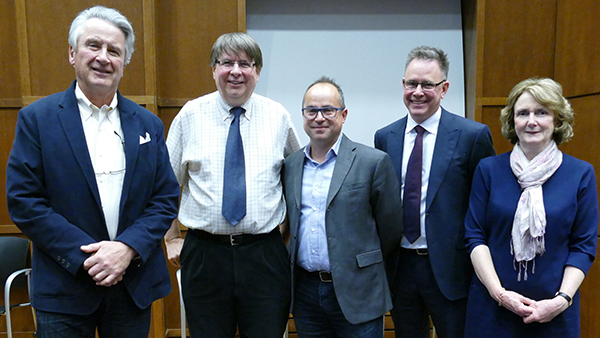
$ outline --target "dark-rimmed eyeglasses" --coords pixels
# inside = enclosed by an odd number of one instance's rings
[[[319,108],[315,107],[310,107],[310,106],[302,109],[302,114],[305,119],[310,120],[315,120],[320,111],[322,115],[325,119],[334,119],[336,116],[338,111],[345,109],[342,107],[331,107],[331,106]]]
[[[226,69],[230,69],[234,68],[235,63],[236,64],[238,65],[240,69],[246,70],[250,69],[256,65],[256,63],[251,63],[247,61],[242,61],[222,60],[216,60],[216,63],[220,65],[222,67]]]
[[[422,90],[425,91],[433,91],[436,87],[445,82],[446,82],[446,79],[443,80],[437,83],[430,82],[428,81],[424,82],[420,82],[412,80],[407,80],[403,81],[404,87],[408,90],[416,90],[419,85],[420,85]]]

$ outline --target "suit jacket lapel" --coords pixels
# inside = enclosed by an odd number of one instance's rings
[[[286,167],[286,175],[290,175],[293,179],[293,188],[292,195],[294,199],[295,205],[299,211],[301,207],[302,191],[302,183],[304,164],[305,157],[304,152],[304,148],[299,152],[293,155],[290,159],[289,166]]]
[[[400,121],[399,127],[395,130],[391,130],[387,145],[387,151],[392,159],[394,168],[397,174],[398,181],[402,183],[402,172],[403,150],[404,145],[405,133],[407,122],[407,117],[403,117]]]
[[[460,136],[460,130],[455,127],[447,118],[447,114],[452,114],[442,109],[442,113],[439,124],[430,172],[427,195],[426,208],[428,209],[437,193],[449,167]]]
[[[119,93],[118,94],[119,110],[121,122],[121,127],[124,134],[124,144],[126,160],[126,170],[124,179],[120,205],[120,211],[122,214],[124,204],[128,197],[131,184],[134,172],[135,165],[137,161],[139,148],[140,136],[145,137],[145,131],[140,130],[139,123],[136,117],[136,106],[130,103]]]
[[[356,147],[353,142],[348,139],[345,135],[342,135],[342,139],[340,145],[332,178],[328,194],[327,203],[328,208],[333,199],[337,194],[343,183],[347,175],[351,168],[356,155],[354,151]]]
[[[96,182],[95,173],[92,164],[89,152],[76,97],[75,96],[75,80],[70,87],[64,94],[63,100],[58,104],[61,108],[58,112],[58,117],[76,159],[96,200],[97,205],[101,208],[100,196]]]

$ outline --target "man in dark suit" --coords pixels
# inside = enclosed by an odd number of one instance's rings
[[[52,95],[23,108],[19,113],[14,142],[7,166],[7,197],[10,216],[19,229],[33,242],[33,257],[32,304],[38,314],[38,337],[94,337],[97,328],[100,337],[148,337],[152,302],[169,294],[171,287],[161,240],[177,213],[179,188],[169,162],[162,122],[154,114],[122,96],[117,90],[125,66],[133,54],[134,34],[130,22],[117,10],[96,6],[81,12],[72,23],[69,35],[69,61],[75,67],[76,79],[65,92]]]
[[[342,90],[333,80],[323,77],[311,85],[306,91],[303,102],[304,129],[311,141],[304,149],[289,156],[284,163],[284,180],[291,236],[288,247],[290,253],[293,279],[293,301],[292,310],[299,337],[383,337],[383,316],[391,307],[391,296],[385,270],[384,258],[398,245],[402,233],[400,197],[397,193],[399,185],[389,157],[383,152],[353,142],[341,133],[348,111],[345,107]]]
[[[492,143],[491,134],[487,126],[455,115],[439,106],[449,88],[448,75],[449,63],[446,54],[440,49],[424,46],[413,49],[408,56],[404,77],[402,81],[404,102],[409,112],[407,116],[376,132],[375,147],[389,153],[402,188],[398,192],[403,197],[404,225],[405,232],[402,240],[392,289],[394,306],[392,313],[397,337],[429,337],[429,319],[430,315],[439,338],[463,338],[467,293],[473,270],[465,249],[464,234],[464,219],[467,208],[473,173],[480,159],[495,154]]]

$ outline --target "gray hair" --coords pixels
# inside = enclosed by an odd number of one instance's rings
[[[247,60],[253,62],[254,62],[257,70],[260,71],[263,65],[262,54],[261,50],[257,42],[247,34],[240,32],[234,32],[221,35],[214,44],[212,48],[210,66],[212,67],[216,66],[218,60],[224,52],[231,53],[239,56],[239,54],[244,53],[252,60]]]
[[[322,76],[317,80],[308,86],[308,87],[305,92],[305,94],[303,98],[302,105],[304,108],[304,102],[306,94],[312,87],[318,84],[323,83],[329,84],[335,87],[338,93],[339,99],[339,101],[341,108],[346,108],[345,104],[344,95],[342,90],[340,86],[332,79],[328,77],[324,76]]]
[[[413,49],[409,52],[405,67],[405,71],[411,62],[415,59],[431,61],[436,60],[446,80],[448,80],[449,67],[449,63],[447,55],[443,50],[436,48],[428,46],[421,46]]]
[[[134,36],[133,28],[129,20],[122,14],[118,10],[101,6],[95,6],[84,10],[78,14],[71,24],[68,39],[70,46],[76,51],[79,37],[83,34],[83,30],[86,22],[90,19],[95,18],[110,22],[122,31],[125,37],[126,42],[125,51],[125,65],[129,64],[134,50],[135,34]]]

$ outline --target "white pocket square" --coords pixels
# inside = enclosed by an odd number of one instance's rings
[[[151,141],[150,135],[147,131],[146,134],[145,138],[141,135],[140,134],[139,144],[141,145],[147,143]]]

